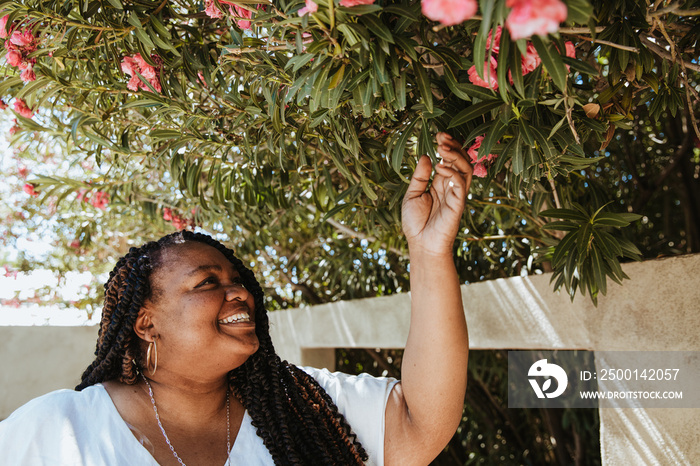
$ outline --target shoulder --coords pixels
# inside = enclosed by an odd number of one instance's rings
[[[391,390],[398,381],[390,377],[376,377],[365,373],[357,375],[352,375],[340,372],[332,372],[324,368],[320,369],[311,367],[299,367],[305,372],[312,376],[331,397],[337,403],[347,401],[352,402],[355,397],[367,401],[372,398],[376,398],[379,403],[383,405]]]
[[[107,395],[104,389],[101,385],[95,385],[87,388],[80,392],[67,389],[57,390],[33,399],[13,412],[3,423],[29,419],[36,416],[44,418],[48,416],[75,415],[84,410],[80,408],[87,408],[103,401]]]
[[[67,458],[81,458],[81,440],[93,437],[98,430],[94,425],[97,420],[104,418],[106,393],[101,386],[87,388],[81,392],[70,390],[58,390],[36,398],[25,404],[0,423],[0,464],[66,464]]]

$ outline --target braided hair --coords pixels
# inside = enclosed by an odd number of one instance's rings
[[[105,286],[105,297],[94,360],[84,372],[76,391],[104,381],[115,380],[128,384],[137,383],[136,363],[143,360],[140,342],[133,329],[139,310],[148,298],[156,299],[149,277],[161,264],[163,253],[170,246],[190,241],[200,242],[216,248],[231,262],[240,275],[244,286],[254,296],[256,333],[260,344],[259,349],[241,366],[229,372],[229,386],[248,412],[253,425],[269,451],[276,465],[361,465],[368,459],[368,455],[330,397],[314,378],[292,364],[281,360],[275,352],[269,333],[269,320],[264,305],[263,292],[253,273],[225,246],[209,236],[182,230],[146,244],[139,248],[133,248],[117,262]]]

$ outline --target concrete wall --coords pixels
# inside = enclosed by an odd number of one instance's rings
[[[509,278],[462,286],[462,292],[472,348],[625,350],[700,351],[698,332],[700,325],[700,254],[624,265],[624,269],[631,279],[622,286],[610,284],[607,296],[600,296],[597,309],[587,297],[578,296],[572,304],[567,294],[552,294],[549,275]],[[401,294],[394,296],[341,302],[270,314],[271,333],[279,354],[294,363],[333,367],[333,347],[403,348],[408,332],[410,295]],[[24,401],[58,387],[72,387],[92,356],[97,331],[90,327],[0,327],[0,384],[4,395],[0,401],[0,419]],[[694,464],[700,457],[700,444],[696,438],[700,425],[700,409],[611,409],[600,409],[602,456],[606,465],[653,464]]]
[[[97,326],[75,327],[53,326],[36,326],[32,327],[12,326],[4,327],[0,326],[0,419],[4,419],[15,409],[31,399],[56,389],[75,387],[80,380],[81,374],[93,359],[97,337]]]

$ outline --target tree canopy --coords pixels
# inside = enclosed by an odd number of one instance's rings
[[[419,154],[435,157],[434,134],[444,130],[463,141],[477,174],[455,248],[463,282],[554,270],[553,287],[596,297],[606,292],[607,280],[623,281],[620,261],[700,250],[700,207],[698,203],[698,43],[700,2],[566,1],[563,11],[558,0],[460,2],[365,0],[317,1],[216,1],[27,0],[0,2],[5,59],[0,95],[15,111],[11,142],[17,162],[11,184],[25,196],[6,196],[3,227],[6,244],[32,231],[49,231],[60,247],[43,263],[17,259],[16,268],[102,269],[129,246],[176,228],[201,227],[233,245],[240,255],[263,271],[273,308],[391,293],[407,289],[407,252],[400,230],[400,202]],[[540,30],[517,9],[526,4],[540,8],[535,15],[555,26]]]

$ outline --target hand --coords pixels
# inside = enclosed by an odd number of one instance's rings
[[[465,204],[466,196],[472,180],[472,167],[467,160],[466,152],[459,143],[446,133],[437,133],[438,153],[443,159],[435,168],[436,172],[430,188],[426,191],[431,175],[431,165],[429,156],[422,156],[414,172],[402,204],[402,225],[410,249],[438,255],[451,254]]]

